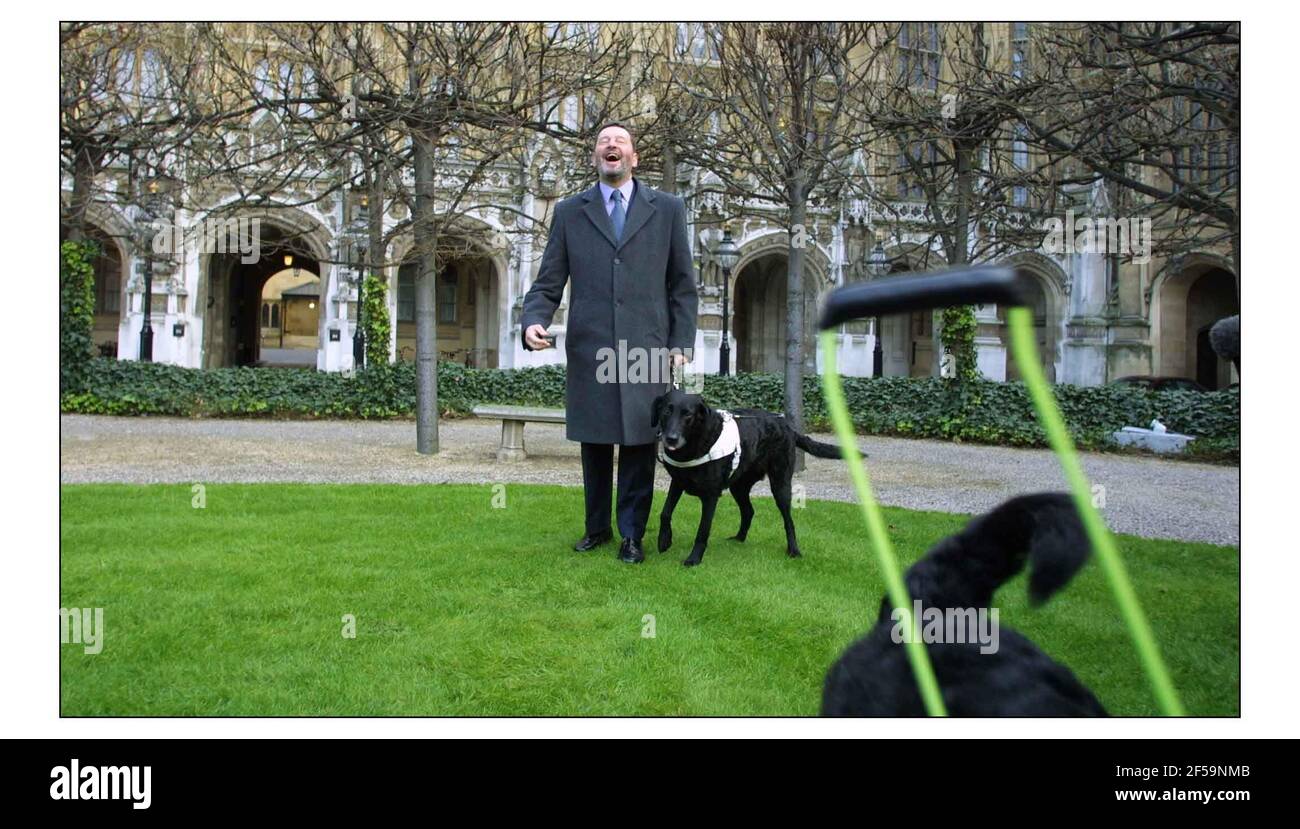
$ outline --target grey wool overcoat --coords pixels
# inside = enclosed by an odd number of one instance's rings
[[[694,348],[698,299],[694,267],[690,250],[684,202],[676,196],[654,190],[637,180],[627,211],[622,237],[617,240],[598,185],[558,203],[537,278],[525,296],[521,319],[521,336],[531,324],[550,326],[568,280],[571,284],[566,330],[566,435],[569,440],[593,443],[635,445],[655,442],[656,432],[650,423],[653,400],[668,388],[667,354],[674,348],[687,353]]]

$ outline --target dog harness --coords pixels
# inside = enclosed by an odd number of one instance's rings
[[[678,461],[667,456],[661,440],[658,449],[659,460],[668,465],[678,467],[693,467],[731,456],[731,473],[734,474],[739,464],[741,456],[741,444],[739,430],[733,415],[729,411],[718,409],[718,413],[723,417],[723,425],[720,435],[708,452],[703,456],[687,461]]]

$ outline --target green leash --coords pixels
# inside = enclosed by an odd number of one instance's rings
[[[898,561],[856,443],[856,435],[845,399],[837,365],[837,325],[850,319],[961,304],[992,302],[1007,305],[1012,353],[1033,402],[1041,424],[1063,468],[1086,533],[1111,588],[1162,713],[1170,716],[1186,715],[1110,532],[1092,502],[1092,493],[1071,438],[1039,363],[1030,312],[1024,305],[1022,291],[1013,272],[999,268],[982,268],[852,285],[837,289],[828,299],[822,315],[820,342],[824,366],[823,385],[829,414],[856,490],[891,604],[900,612],[908,633],[905,648],[928,715],[947,716],[939,686],[912,613],[912,605]]]
[[[836,361],[837,333],[833,330],[824,330],[820,334],[824,366],[823,383],[828,408],[837,438],[850,471],[891,603],[901,612],[901,620],[909,634],[905,640],[906,653],[919,686],[927,713],[931,716],[948,716],[930,660],[921,640],[902,572],[888,535],[880,507],[874,496],[866,470],[856,444],[856,436],[844,397]]]
[[[1024,307],[1008,308],[1007,318],[1011,333],[1011,344],[1014,357],[1031,396],[1040,422],[1062,466],[1087,534],[1113,592],[1162,712],[1168,716],[1184,716],[1186,712],[1177,695],[1145,614],[1134,590],[1112,536],[1092,501],[1092,493],[1075,448],[1039,363],[1030,310]]]

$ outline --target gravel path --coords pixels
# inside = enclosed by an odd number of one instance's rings
[[[565,440],[560,425],[530,424],[525,429],[528,460],[500,465],[493,456],[501,435],[499,421],[443,420],[440,426],[441,453],[428,458],[414,452],[414,421],[288,421],[110,417],[61,415],[61,481],[66,484],[98,482],[155,483],[233,482],[520,483],[582,485],[578,446]],[[1014,494],[1065,487],[1055,455],[1048,450],[995,447],[863,436],[858,443],[869,455],[869,468],[879,500],[886,505],[958,513],[981,513]],[[1239,468],[1122,455],[1084,454],[1083,465],[1092,483],[1105,487],[1105,516],[1113,530],[1140,536],[1239,545]],[[809,499],[857,500],[841,461],[810,458],[807,469],[797,477]],[[667,475],[660,470],[655,484],[666,491]],[[769,495],[765,483],[754,494]]]

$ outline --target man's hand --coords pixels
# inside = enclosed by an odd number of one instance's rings
[[[679,352],[672,353],[672,367],[675,368],[686,365],[689,361],[688,357],[684,354]]]
[[[552,347],[550,340],[544,339],[548,333],[545,327],[539,324],[533,324],[528,327],[525,332],[525,339],[529,346],[536,350],[540,350]]]

